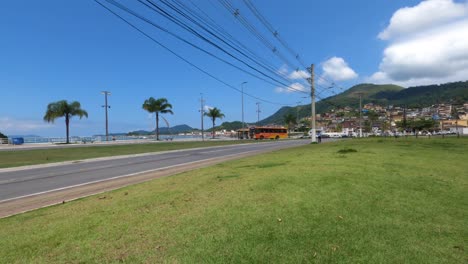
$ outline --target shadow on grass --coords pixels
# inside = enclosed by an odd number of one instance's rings
[[[357,152],[357,150],[352,148],[345,148],[338,150],[338,153],[341,154],[352,153]]]

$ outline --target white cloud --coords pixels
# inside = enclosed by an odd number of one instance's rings
[[[282,65],[277,71],[278,74],[282,76],[291,80],[296,80],[305,79],[310,77],[310,73],[306,71],[302,70],[294,70],[290,72],[289,67],[288,69],[287,65]]]
[[[294,80],[301,79],[305,79],[310,77],[310,73],[307,72],[302,70],[297,70],[292,72],[288,75],[288,77],[289,79]]]
[[[321,79],[330,79],[334,81],[344,81],[353,79],[358,77],[358,75],[354,70],[350,68],[343,58],[337,57],[333,57],[322,63],[322,66],[323,74]]]
[[[391,39],[397,37],[403,37],[407,35],[413,35],[428,28],[442,25],[446,23],[450,23],[453,19],[466,17],[468,14],[468,3],[456,3],[451,0],[427,0],[414,7],[408,7],[402,8],[395,12],[390,21],[389,25],[386,29],[379,33],[378,37],[383,40]]]
[[[302,91],[307,91],[305,86],[302,84],[297,82],[292,84],[287,87],[278,87],[274,90],[278,93],[288,93]]]
[[[277,72],[282,76],[287,76],[289,70],[288,69],[287,65],[282,65],[278,70]]]
[[[451,0],[427,0],[414,7],[399,9],[393,16],[388,27],[379,34],[379,38],[389,40],[389,45],[385,50],[378,71],[368,78],[368,81],[378,83],[393,83],[405,86],[421,85],[466,80],[468,71],[468,3],[456,3]]]

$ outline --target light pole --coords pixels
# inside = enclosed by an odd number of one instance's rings
[[[108,110],[110,107],[110,105],[108,105],[108,95],[110,95],[112,94],[108,91],[103,91],[100,93],[105,95],[105,105],[104,105],[101,107],[105,107],[105,119],[106,137],[106,141],[109,141],[108,124]]]
[[[244,118],[244,95],[243,97],[244,91],[243,93],[244,89],[244,84],[248,83],[245,81],[241,83],[241,99],[242,115],[242,129],[246,128],[245,127]]]
[[[200,99],[201,105],[200,111],[201,113],[201,131],[202,141],[204,141],[204,125],[203,121],[204,115],[204,104],[203,93],[201,93],[201,101]]]

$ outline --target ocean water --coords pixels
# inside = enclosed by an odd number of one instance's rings
[[[40,143],[44,144],[49,143],[62,143],[66,142],[66,137],[24,137],[24,144],[36,144]],[[202,139],[201,135],[159,135],[160,141],[201,141]],[[150,142],[155,141],[155,136],[109,136],[109,141],[138,141],[142,142],[146,141]],[[105,136],[84,137],[70,136],[70,142],[75,143],[105,142],[106,140]],[[224,136],[218,137],[215,138],[226,139],[235,139],[235,137]],[[204,139],[209,139],[212,137],[209,135],[205,135]]]

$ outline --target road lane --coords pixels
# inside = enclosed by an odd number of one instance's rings
[[[136,175],[142,172],[147,172],[160,170],[165,168],[177,166],[226,157],[238,156],[241,157],[253,152],[265,152],[278,149],[302,145],[309,143],[307,140],[290,140],[284,141],[263,142],[256,144],[231,145],[219,147],[183,150],[151,154],[136,157],[114,158],[106,160],[88,161],[78,162],[64,165],[50,166],[39,168],[2,172],[0,172],[0,202],[10,200],[35,194],[49,192],[55,190],[59,190],[73,186],[81,186],[88,183],[97,182],[113,179],[127,175]]]

